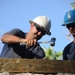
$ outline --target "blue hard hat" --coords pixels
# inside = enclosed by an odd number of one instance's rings
[[[71,10],[67,12],[66,13],[64,17],[64,23],[61,25],[64,26],[75,22],[75,10]]]

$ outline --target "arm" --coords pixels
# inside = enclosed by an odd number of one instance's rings
[[[10,34],[6,33],[2,36],[1,41],[4,43],[10,44],[17,43],[22,43],[26,42],[26,39],[21,38],[17,36]]]
[[[30,36],[27,37],[25,36],[25,33],[19,29],[14,29],[4,34],[2,37],[1,40],[3,43],[7,43],[7,44],[26,43],[26,45],[31,46],[36,44],[36,40],[32,38]],[[26,37],[26,38],[25,37]]]
[[[2,36],[1,41],[4,43],[11,44],[18,43],[22,43],[23,41],[23,44],[26,40],[27,39],[24,39],[24,35],[26,34],[19,29],[15,28],[16,29],[13,29],[6,33]]]
[[[63,51],[63,60],[67,60],[67,52],[65,48]]]

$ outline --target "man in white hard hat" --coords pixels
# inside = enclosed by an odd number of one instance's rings
[[[6,33],[2,36],[1,40],[4,44],[4,46],[1,53],[0,57],[3,58],[27,58],[31,59],[32,58],[41,59],[45,57],[45,53],[43,49],[41,47],[37,41],[42,38],[45,34],[50,35],[51,34],[50,30],[51,26],[51,22],[49,18],[45,16],[39,16],[37,17],[33,20],[29,20],[29,21],[31,25],[30,24],[30,29],[28,33],[26,33],[21,30],[17,28],[13,29]],[[25,45],[22,45],[22,43],[25,43]]]

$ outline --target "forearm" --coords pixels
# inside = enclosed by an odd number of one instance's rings
[[[25,41],[26,40],[19,37],[9,34],[4,34],[1,39],[2,42],[5,43],[10,44],[17,43],[21,43]]]

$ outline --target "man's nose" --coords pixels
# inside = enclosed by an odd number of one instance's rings
[[[69,30],[71,30],[75,29],[74,27],[70,27]]]

